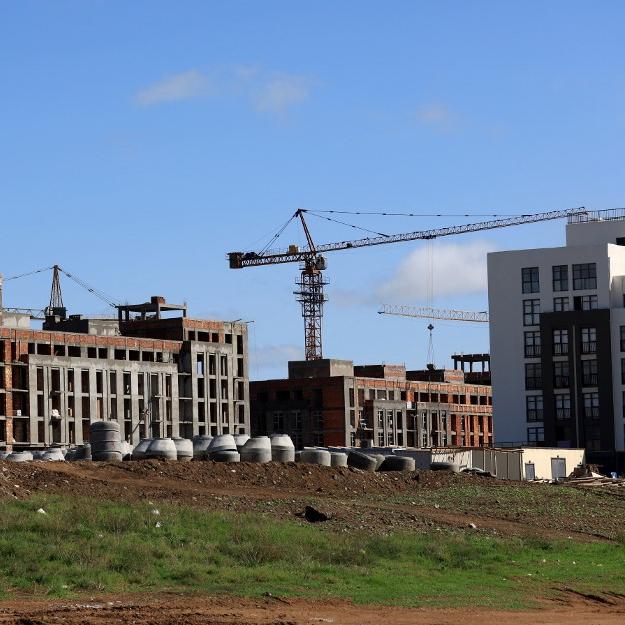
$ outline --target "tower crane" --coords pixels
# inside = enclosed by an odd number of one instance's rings
[[[297,209],[288,221],[272,239],[269,245],[276,241],[288,224],[295,220],[300,220],[308,246],[301,248],[292,244],[285,250],[269,250],[267,246],[259,252],[250,251],[246,252],[239,251],[229,252],[228,257],[230,269],[236,269],[290,263],[300,263],[300,280],[296,283],[299,289],[294,293],[301,304],[305,328],[305,360],[316,360],[322,358],[322,329],[323,307],[326,301],[324,291],[325,281],[322,273],[328,268],[324,254],[330,252],[418,240],[430,240],[443,237],[566,218],[588,213],[584,207],[529,214],[524,214],[466,224],[389,235],[378,233],[373,237],[316,245],[313,240],[305,218],[305,214],[316,214],[306,209]]]
[[[97,297],[109,306],[116,309],[119,305],[108,295],[85,282],[77,276],[67,271],[55,263],[55,265],[38,269],[25,273],[6,278],[6,281],[15,280],[48,271],[52,271],[52,281],[50,295],[49,305],[43,309],[25,308],[4,308],[3,310],[30,314],[32,319],[41,320],[45,320],[45,316],[57,314],[64,316],[66,312],[63,301],[60,277],[61,273],[89,292]]]
[[[418,318],[446,320],[466,322],[485,323],[489,323],[489,316],[487,311],[471,311],[452,309],[442,309],[430,307],[421,307],[401,305],[394,305],[384,304],[378,312],[378,314]]]

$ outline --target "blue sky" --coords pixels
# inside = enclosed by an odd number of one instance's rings
[[[295,265],[232,271],[224,260],[227,251],[261,247],[296,208],[465,214],[543,211],[583,205],[597,209],[622,206],[623,150],[625,143],[625,5],[621,2],[339,2],[108,2],[23,1],[0,7],[0,203],[4,236],[0,269],[5,277],[57,263],[121,301],[141,301],[156,293],[188,303],[194,316],[255,320],[251,327],[252,377],[284,375],[287,360],[303,354],[303,324],[292,292],[298,272]],[[427,304],[428,256],[432,255],[434,305],[485,310],[485,254],[488,250],[557,245],[563,241],[564,223],[557,222],[438,240],[431,245],[411,243],[331,254],[328,259],[329,300],[325,316],[324,355],[364,362],[402,362],[418,368],[426,361],[427,322],[376,315],[379,303]],[[487,328],[438,322],[433,333],[437,365],[445,365],[451,352],[487,350]],[[49,291],[48,274],[7,282],[6,306],[45,306]],[[353,223],[384,232],[400,232],[473,220],[469,218],[388,218],[348,217]],[[72,312],[102,313],[106,305],[64,280],[65,302]],[[358,232],[310,218],[314,237],[320,242],[359,237]],[[296,227],[285,232],[284,244],[303,240]]]

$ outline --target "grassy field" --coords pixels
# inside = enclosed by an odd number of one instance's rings
[[[621,493],[598,489],[581,489],[549,485],[490,485],[460,484],[438,489],[420,491],[416,497],[414,493],[393,496],[384,500],[394,503],[403,504],[413,503],[428,507],[436,506],[443,510],[452,510],[459,513],[480,513],[503,519],[521,520],[531,525],[542,524],[546,526],[567,528],[572,531],[583,530],[620,541],[625,543],[625,527],[621,521],[625,516],[625,497]]]
[[[474,531],[437,531],[376,537],[356,532],[332,533],[294,522],[267,521],[259,517],[212,512],[185,506],[114,503],[54,496],[37,496],[26,501],[0,501],[0,587],[4,596],[23,595],[73,596],[82,594],[177,590],[184,592],[227,593],[252,596],[267,593],[284,596],[341,597],[358,602],[415,605],[462,605],[522,608],[565,587],[584,592],[625,592],[625,547],[621,544],[537,541],[533,539],[496,539]]]

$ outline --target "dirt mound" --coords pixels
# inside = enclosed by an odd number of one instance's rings
[[[173,491],[184,491],[229,492],[234,495],[257,496],[281,496],[287,494],[323,493],[327,497],[347,498],[367,494],[386,494],[411,490],[443,488],[458,483],[484,483],[485,478],[447,472],[418,471],[413,473],[370,473],[351,468],[335,468],[304,464],[269,464],[196,462],[184,463],[153,460],[136,462],[110,463],[85,462],[67,463],[34,462],[24,463],[0,462],[0,496],[20,496],[25,493],[42,491],[49,492],[70,491],[75,494],[88,496],[108,491],[113,493],[124,487],[144,487],[149,490],[167,489]]]
[[[335,468],[301,464],[230,464],[207,462],[180,463],[168,461],[149,460],[117,463],[79,462],[40,462],[18,463],[0,462],[0,497],[23,499],[39,493],[47,493],[130,502],[163,501],[203,507],[207,509],[249,513],[306,523],[305,509],[309,504],[330,518],[319,526],[332,531],[359,531],[385,533],[397,530],[419,530],[448,527],[504,535],[531,535],[549,538],[575,536],[584,541],[614,537],[621,528],[613,515],[584,514],[584,522],[557,511],[550,513],[545,509],[538,517],[512,510],[519,503],[509,499],[509,489],[514,488],[517,494],[539,492],[541,502],[548,502],[556,487],[508,482],[465,474],[434,471],[421,471],[401,473],[368,473],[350,468]],[[475,489],[495,494],[475,501]],[[614,510],[622,511],[625,501]]]

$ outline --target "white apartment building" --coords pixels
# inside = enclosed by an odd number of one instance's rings
[[[589,461],[622,468],[625,457],[625,208],[571,216],[566,227],[566,246],[499,252],[488,254],[488,278],[495,443],[501,446],[528,444],[567,447],[584,447]]]

